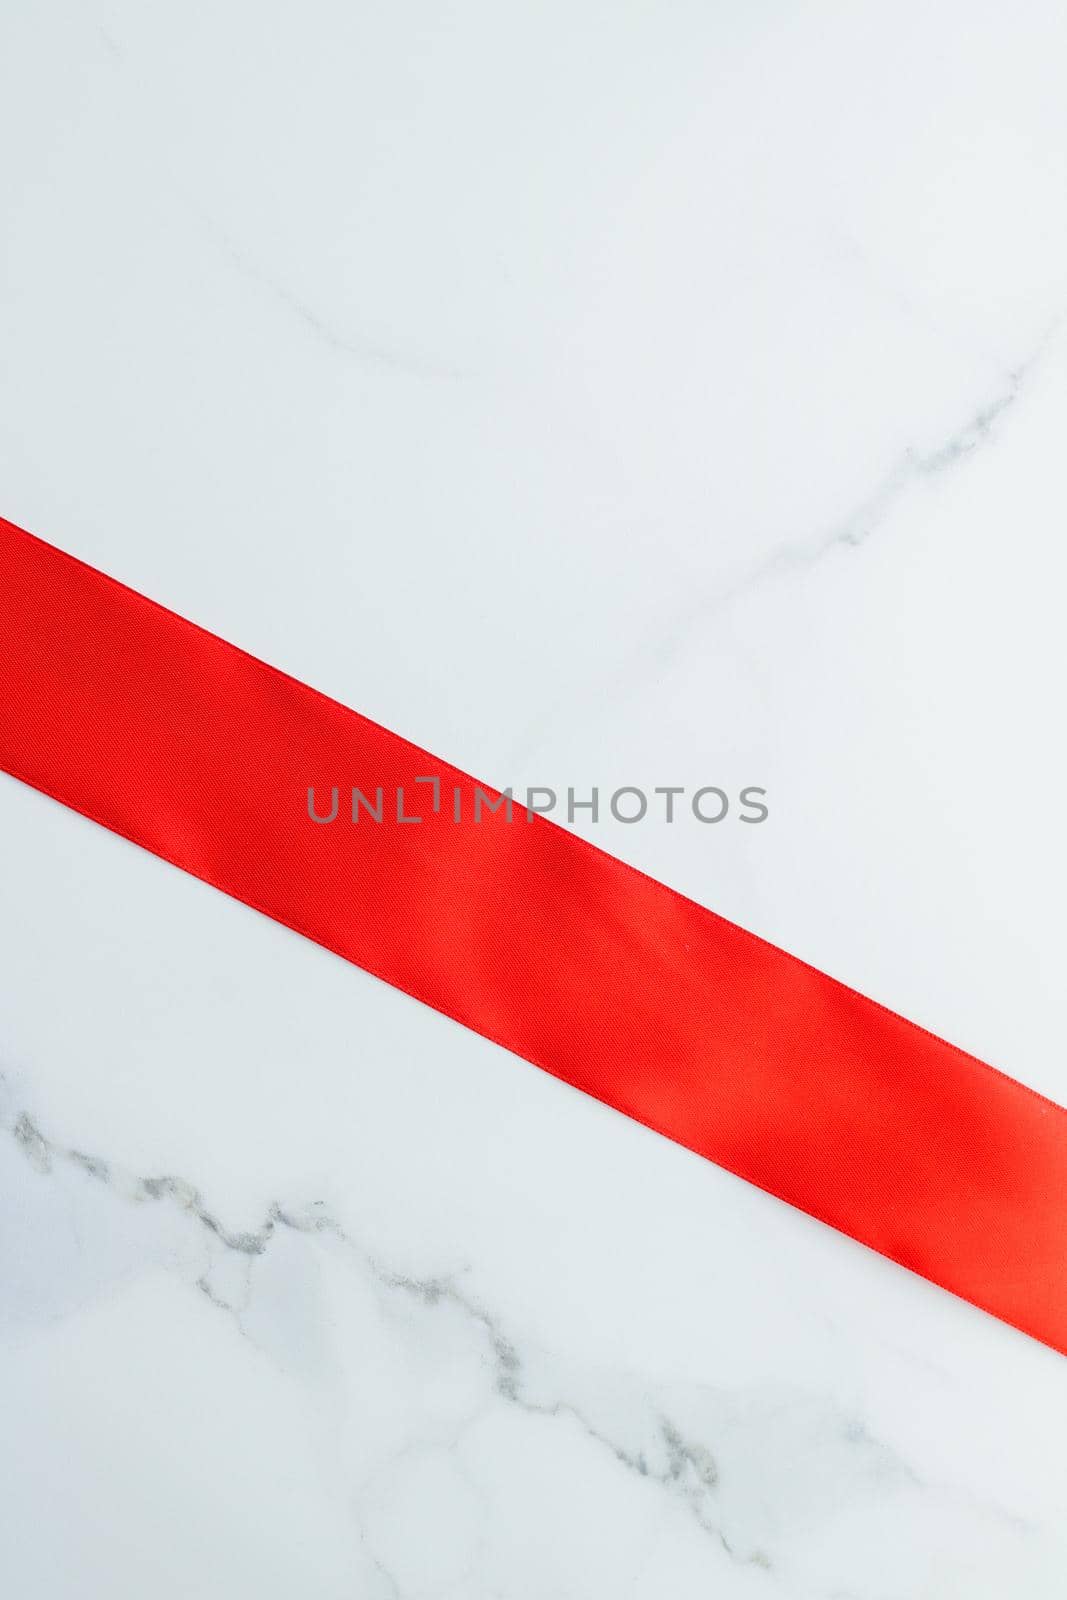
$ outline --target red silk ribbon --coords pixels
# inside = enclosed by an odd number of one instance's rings
[[[544,819],[487,811],[472,825],[476,781],[386,730],[0,518],[0,765],[12,775],[383,979],[498,1044],[1067,1354],[1067,1110]],[[364,810],[356,827],[347,820],[351,785],[387,807],[379,824]],[[340,818],[329,826],[308,820],[307,789],[328,816],[332,786],[340,786]],[[397,822],[392,798],[399,787],[421,824]],[[432,787],[416,779],[441,778],[440,810],[432,810]],[[454,822],[454,788],[465,820]]]

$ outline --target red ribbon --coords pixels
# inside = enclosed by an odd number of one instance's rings
[[[9,773],[380,977],[522,1057],[1067,1354],[1067,1112],[1017,1082],[545,820],[485,810],[474,824],[475,781],[372,722],[0,519],[0,763]],[[353,785],[374,805],[383,788],[383,820],[348,820]],[[308,819],[309,786],[322,816],[339,787],[339,816],[327,825]],[[396,820],[395,793],[403,788],[407,813],[424,817],[417,825]],[[433,786],[416,780],[440,778],[440,810],[432,810]]]

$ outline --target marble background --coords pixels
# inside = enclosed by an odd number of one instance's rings
[[[1064,418],[1067,401],[1067,19],[1056,1],[826,4],[795,0],[213,0],[0,0],[0,512],[495,784],[765,784],[772,810],[765,827],[576,824],[605,847],[1067,1103],[1063,1029]],[[0,1583],[24,1600],[1053,1600],[1067,1592],[1067,1361],[612,1112],[5,777],[0,801]]]

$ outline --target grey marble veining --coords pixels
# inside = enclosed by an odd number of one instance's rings
[[[450,1277],[418,1277],[388,1265],[320,1202],[270,1204],[258,1228],[230,1229],[192,1183],[173,1175],[136,1175],[108,1159],[52,1141],[25,1110],[16,1110],[6,1083],[2,1126],[23,1164],[3,1167],[5,1201],[21,1217],[29,1248],[54,1230],[59,1195],[74,1227],[81,1283],[61,1271],[34,1284],[32,1270],[16,1281],[16,1327],[70,1316],[104,1289],[163,1271],[182,1285],[192,1301],[183,1315],[194,1321],[197,1291],[282,1379],[296,1380],[331,1400],[347,1437],[334,1440],[335,1493],[350,1500],[353,1538],[371,1566],[401,1595],[422,1592],[423,1583],[407,1552],[393,1571],[374,1513],[373,1486],[399,1464],[441,1455],[463,1477],[466,1442],[499,1419],[516,1419],[511,1448],[523,1452],[526,1434],[564,1474],[578,1465],[593,1494],[611,1499],[628,1479],[639,1485],[642,1515],[670,1537],[685,1517],[710,1546],[694,1545],[694,1576],[713,1582],[723,1563],[773,1574],[781,1584],[805,1583],[797,1536],[807,1519],[892,1500],[903,1518],[924,1514],[953,1518],[978,1542],[993,1530],[1021,1563],[1052,1534],[982,1497],[922,1478],[895,1449],[873,1436],[861,1415],[844,1410],[831,1398],[775,1384],[733,1392],[643,1379],[605,1364],[583,1368],[510,1328],[480,1299],[472,1270]],[[404,1353],[389,1396],[390,1423],[368,1451],[360,1446],[369,1420],[342,1397],[384,1336]],[[466,1583],[486,1582],[496,1560],[500,1510],[513,1514],[507,1480],[482,1484]],[[323,1273],[350,1281],[357,1291],[347,1317],[328,1316],[315,1282]],[[44,1240],[41,1251],[55,1268],[54,1240]],[[437,1405],[424,1409],[426,1392],[438,1389]],[[817,1584],[796,1592],[840,1594]]]

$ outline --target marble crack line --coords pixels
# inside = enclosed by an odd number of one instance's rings
[[[238,247],[226,230],[202,208],[171,173],[162,173],[168,186],[186,210],[196,218],[203,232],[209,235],[238,273],[264,290],[309,335],[336,354],[382,374],[427,379],[454,379],[466,375],[461,369],[438,360],[405,351],[394,344],[343,332],[286,284],[267,271],[246,251]],[[107,28],[97,25],[97,37],[117,70],[127,71],[126,50]],[[157,183],[161,175],[158,170],[153,174]]]
[[[879,530],[911,487],[948,472],[990,443],[1062,328],[1063,317],[1053,319],[1027,356],[1007,371],[1004,383],[940,443],[924,451],[909,445],[879,483],[842,518],[811,538],[785,540],[756,562],[711,591],[699,592],[652,628],[611,670],[570,694],[532,724],[510,752],[507,765],[515,767],[536,753],[549,727],[565,709],[570,716],[582,702],[600,709],[629,699],[681,657],[707,624],[777,575],[807,571],[816,568],[836,551],[859,549]]]
[[[139,1176],[98,1156],[48,1138],[26,1110],[11,1110],[3,1104],[8,1085],[0,1072],[0,1129],[7,1131],[31,1167],[44,1177],[62,1163],[129,1203],[167,1205],[188,1216],[223,1251],[246,1261],[248,1293],[256,1260],[264,1255],[282,1228],[303,1235],[330,1235],[383,1290],[412,1299],[429,1309],[449,1304],[481,1331],[491,1363],[494,1394],[528,1416],[570,1420],[625,1470],[682,1501],[700,1528],[736,1564],[773,1572],[771,1560],[760,1548],[745,1554],[732,1542],[709,1511],[721,1482],[714,1453],[702,1441],[691,1439],[672,1417],[661,1411],[655,1417],[655,1445],[662,1454],[661,1466],[649,1460],[649,1449],[630,1450],[591,1420],[582,1407],[567,1399],[539,1400],[527,1394],[523,1356],[492,1312],[448,1277],[419,1277],[392,1270],[349,1233],[319,1201],[296,1209],[272,1201],[258,1228],[229,1229],[193,1184],[175,1175]],[[195,1285],[212,1305],[232,1318],[244,1338],[240,1309],[213,1289],[210,1264]],[[1019,1531],[1029,1531],[1001,1507],[987,1506],[982,1509],[1008,1519]],[[913,1486],[931,1488],[900,1462],[896,1464]],[[483,1406],[462,1425],[460,1436],[486,1412]],[[863,1429],[855,1436],[873,1443]]]
[[[562,1399],[547,1403],[526,1398],[522,1389],[522,1360],[517,1348],[482,1305],[458,1289],[452,1280],[441,1278],[421,1279],[377,1271],[386,1286],[410,1293],[429,1306],[450,1302],[483,1328],[496,1364],[495,1390],[501,1398],[531,1416],[570,1419],[592,1440],[608,1452],[621,1467],[683,1499],[703,1531],[716,1540],[732,1561],[770,1571],[772,1563],[762,1550],[743,1556],[706,1512],[706,1498],[719,1487],[719,1471],[711,1451],[702,1443],[688,1441],[670,1418],[659,1416],[660,1441],[666,1449],[666,1465],[658,1470],[651,1466],[646,1452],[630,1452],[593,1424],[578,1405]]]
[[[554,1418],[565,1416],[572,1418],[587,1436],[607,1449],[620,1465],[644,1479],[682,1498],[702,1530],[717,1541],[728,1557],[734,1562],[768,1571],[774,1570],[769,1557],[761,1548],[745,1555],[732,1543],[719,1525],[707,1512],[707,1500],[719,1487],[719,1471],[714,1456],[703,1443],[686,1440],[670,1417],[658,1417],[660,1436],[666,1451],[666,1465],[658,1471],[649,1464],[647,1452],[629,1452],[592,1424],[579,1407],[563,1399],[546,1405],[516,1397],[516,1403],[528,1414]]]
[[[227,1227],[194,1185],[175,1175],[138,1176],[107,1160],[48,1138],[25,1109],[6,1116],[0,1111],[0,1121],[31,1166],[43,1176],[61,1164],[74,1168],[130,1204],[166,1204],[187,1215],[222,1249],[246,1260],[250,1270],[282,1227],[298,1233],[332,1235],[385,1290],[413,1299],[429,1309],[450,1304],[481,1331],[492,1363],[494,1392],[501,1400],[530,1416],[569,1419],[626,1470],[683,1500],[703,1531],[713,1538],[733,1561],[769,1570],[771,1563],[762,1551],[744,1556],[709,1516],[706,1502],[719,1486],[719,1472],[712,1453],[704,1444],[688,1440],[672,1418],[659,1416],[659,1444],[666,1454],[663,1467],[651,1466],[647,1453],[628,1450],[593,1423],[575,1403],[561,1398],[550,1403],[528,1398],[523,1391],[523,1360],[515,1344],[483,1304],[461,1290],[450,1278],[420,1278],[391,1270],[351,1236],[319,1202],[296,1211],[272,1201],[259,1227],[241,1230]],[[244,1338],[240,1308],[214,1290],[210,1263],[195,1285],[212,1305],[232,1318]],[[462,1431],[485,1413],[481,1409]]]
[[[317,310],[295,290],[266,270],[244,249],[237,245],[223,228],[175,184],[184,203],[197,218],[204,232],[212,237],[223,254],[238,273],[261,289],[315,340],[338,355],[355,361],[384,375],[420,379],[455,380],[467,375],[461,368],[433,358],[405,351],[394,344],[376,341],[366,336],[343,332]]]

